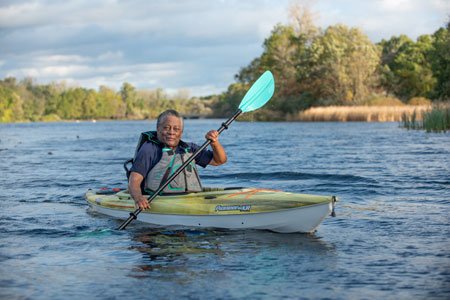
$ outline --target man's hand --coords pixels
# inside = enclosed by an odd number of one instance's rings
[[[148,201],[147,197],[146,197],[142,195],[139,197],[135,197],[138,199],[134,199],[135,203],[135,207],[143,210],[148,209],[150,209],[150,205]]]
[[[209,164],[214,166],[218,166],[224,164],[227,160],[227,156],[225,151],[223,147],[219,141],[219,132],[216,130],[210,130],[210,131],[206,133],[205,138],[211,141],[211,147],[213,151],[213,157],[210,162]]]
[[[131,172],[128,186],[129,192],[135,203],[135,207],[143,210],[145,209],[149,209],[150,207],[147,197],[143,196],[142,194],[140,185],[144,178],[142,175],[136,172]]]
[[[217,130],[210,130],[205,136],[206,139],[211,140],[211,144],[214,144],[219,141],[218,140],[219,134]]]

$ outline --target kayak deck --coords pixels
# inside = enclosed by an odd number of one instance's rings
[[[163,196],[156,197],[151,203],[151,209],[142,211],[137,220],[161,226],[178,225],[201,227],[211,227],[235,229],[266,229],[278,232],[312,232],[320,223],[334,208],[335,197],[300,194],[260,188],[205,188],[203,192]],[[135,210],[134,202],[126,189],[116,192],[87,190],[85,197],[91,208],[95,211],[115,217],[124,219],[128,217],[130,212]]]
[[[198,193],[190,193],[181,195],[165,196],[156,197],[151,203],[151,209],[143,212],[170,214],[191,215],[215,215],[269,212],[331,202],[331,196],[321,196],[291,193],[267,189],[248,188],[234,189],[218,189],[213,190],[208,190]],[[135,209],[134,202],[127,190],[123,190],[111,195],[102,195],[97,193],[90,189],[86,194],[86,198],[89,202],[106,207],[114,209],[128,210],[131,211]]]

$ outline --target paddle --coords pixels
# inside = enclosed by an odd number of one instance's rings
[[[240,104],[238,109],[235,114],[222,124],[222,126],[217,130],[220,135],[225,129],[226,130],[231,123],[242,113],[253,111],[260,108],[270,100],[274,92],[274,79],[272,74],[270,71],[266,71],[260,77],[251,87],[247,92]],[[153,195],[148,198],[149,203],[155,199],[167,186],[177,176],[197,157],[199,153],[205,149],[212,141],[208,140],[187,160],[155,191]],[[123,230],[132,220],[137,219],[138,214],[143,210],[139,208],[130,213],[130,217],[119,226],[118,230]]]

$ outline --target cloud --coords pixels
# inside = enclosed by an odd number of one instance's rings
[[[89,59],[88,58],[80,56],[81,55],[43,55],[45,56],[36,57],[36,61],[42,64],[46,64],[65,63],[80,63],[85,62]]]
[[[99,54],[97,58],[100,61],[115,61],[122,60],[123,58],[123,52],[121,51],[108,51],[104,53]]]
[[[226,90],[237,72],[261,54],[263,42],[277,23],[287,24],[287,10],[290,0],[229,0],[215,1],[193,0],[152,1],[140,0],[127,1],[113,0],[70,0],[66,1],[34,0],[11,1],[5,0],[0,3],[0,72],[0,79],[9,76],[21,77],[32,76],[37,82],[64,81],[92,88],[105,85],[118,89],[125,80],[142,89],[163,88],[168,91],[180,89],[189,89],[192,95],[205,95]],[[346,0],[319,0],[311,7],[322,17],[316,21],[324,28],[339,23],[360,27],[375,42],[403,33],[415,38],[420,34],[433,32],[447,20],[450,10],[449,1],[439,0],[384,0],[368,1]]]
[[[400,13],[412,11],[415,9],[416,3],[413,2],[415,1],[407,0],[379,0],[381,1],[377,1],[377,7],[379,7],[381,11],[388,12],[396,13]]]
[[[324,27],[338,23],[361,28],[370,38],[374,42],[378,42],[384,39],[388,39],[395,35],[405,34],[414,39],[423,34],[431,34],[440,27],[444,26],[450,15],[450,1],[444,0],[382,0],[366,1],[337,0],[333,1],[320,1],[316,7],[321,17],[320,22],[321,26]]]
[[[208,94],[208,87],[212,91],[224,90],[232,81],[236,72],[260,54],[262,42],[276,23],[283,18],[286,7],[270,1],[266,2],[242,1],[203,2],[198,0],[180,1],[107,1],[75,1],[55,2],[39,1],[14,3],[0,8],[0,25],[6,33],[1,38],[0,54],[9,62],[1,71],[0,75],[36,77],[38,82],[63,79],[70,82],[79,82],[90,87],[98,82],[118,88],[125,80],[141,88],[152,88],[161,87],[167,89],[187,88],[193,90],[193,94]]]

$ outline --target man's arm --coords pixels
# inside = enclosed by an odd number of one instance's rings
[[[142,195],[141,186],[141,184],[144,178],[142,175],[136,172],[132,172],[131,171],[128,185],[128,189],[131,196],[135,202],[135,205],[141,209],[146,209],[150,208],[150,206],[146,197]]]
[[[216,130],[212,130],[207,133],[205,137],[206,137],[206,139],[212,140],[210,144],[213,151],[213,157],[210,162],[209,164],[214,166],[218,166],[224,164],[227,160],[227,156],[225,151],[218,138],[219,134]]]

